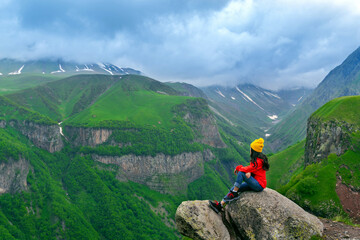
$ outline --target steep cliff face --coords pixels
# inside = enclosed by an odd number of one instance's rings
[[[64,144],[60,132],[59,125],[43,125],[28,121],[19,121],[11,120],[8,124],[18,130],[30,140],[34,145],[38,147],[46,150],[52,153],[61,150],[64,146]]]
[[[70,142],[75,146],[89,146],[94,147],[107,141],[108,139],[111,135],[113,131],[111,129],[103,128],[88,128],[78,127],[66,126],[65,128],[65,132]]]
[[[334,153],[339,156],[352,147],[351,140],[351,134],[359,130],[358,128],[353,125],[348,123],[335,120],[327,121],[323,121],[315,117],[311,117],[308,121],[307,128],[307,134],[305,148],[305,165],[307,165],[318,162],[327,157],[329,154]]]
[[[0,163],[0,194],[10,192],[8,193],[13,193],[22,191],[27,189],[27,177],[30,167],[29,162],[23,158],[21,158],[18,160],[8,159],[8,162],[4,162]]]
[[[174,112],[182,117],[192,128],[195,135],[195,141],[198,142],[209,145],[213,147],[221,148],[225,148],[226,145],[221,138],[216,122],[215,118],[211,112],[207,103],[204,99],[197,99],[193,100],[186,101],[186,104],[182,104],[178,105],[174,108]]]
[[[164,155],[162,153],[155,156],[137,156],[132,154],[123,156],[106,156],[92,155],[93,159],[104,164],[112,164],[118,166],[117,178],[121,180],[129,180],[146,185],[153,189],[163,193],[174,193],[185,192],[188,184],[200,177],[204,174],[204,170],[203,163],[212,160],[214,156],[209,149],[202,152],[188,153],[184,153],[173,156]]]
[[[222,140],[214,117],[210,114],[204,116],[200,118],[198,118],[191,113],[189,111],[184,117],[185,121],[186,121],[192,125],[194,130],[198,135],[195,140],[195,141],[212,146],[213,147],[222,148],[226,147],[226,145]]]

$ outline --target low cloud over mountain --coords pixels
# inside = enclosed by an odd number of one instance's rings
[[[356,27],[360,20],[360,4],[350,0],[340,1],[274,1],[270,2],[254,0],[213,1],[165,1],[161,0],[143,1],[88,1],[80,0],[75,2],[67,0],[51,1],[40,0],[32,1],[4,0],[0,7],[0,45],[1,58],[5,57],[27,59],[50,57],[61,57],[68,60],[81,61],[104,61],[139,69],[151,76],[164,81],[173,80],[189,82],[196,85],[223,84],[233,84],[241,82],[250,82],[272,89],[297,86],[315,87],[327,73],[358,46],[360,41],[360,28]]]

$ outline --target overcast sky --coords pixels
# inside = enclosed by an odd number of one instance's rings
[[[338,65],[352,52],[360,46],[360,1],[356,0],[227,0],[58,0],[0,0],[0,58],[34,59],[51,57],[84,62],[110,62],[123,67],[130,67],[140,70],[149,76],[162,81],[183,81],[199,86],[214,84],[232,85],[238,83],[249,82],[273,89],[302,86],[315,87],[331,69]]]

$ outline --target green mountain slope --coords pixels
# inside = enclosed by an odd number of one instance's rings
[[[360,115],[358,111],[360,104],[360,96],[353,96],[334,99],[323,106],[311,115],[309,122],[309,126],[313,126],[316,122],[317,127],[309,130],[306,141],[305,155],[308,159],[305,159],[306,168],[299,174],[294,173],[294,176],[289,183],[282,187],[278,188],[280,192],[296,202],[303,207],[323,217],[331,217],[340,216],[344,218],[352,217],[355,221],[359,221],[357,214],[353,209],[356,204],[349,203],[344,200],[344,193],[338,193],[340,187],[345,185],[344,189],[350,193],[356,193],[360,188],[360,133]],[[334,142],[328,134],[340,140],[337,149],[333,147]],[[304,163],[303,157],[300,157],[299,165]],[[345,149],[344,153],[340,153],[340,148]],[[317,160],[318,156],[322,156],[321,161]],[[278,155],[286,153],[286,150]],[[288,149],[295,148],[296,148],[296,145]],[[334,128],[339,133],[334,132]],[[309,154],[310,151],[315,153]]]
[[[46,84],[38,87],[24,90],[7,96],[9,98],[17,102],[17,103],[32,109],[50,117],[56,121],[63,120],[74,112],[79,111],[91,103],[91,101],[104,91],[107,87],[114,83],[115,80],[111,77],[103,77],[97,78],[96,76],[80,75],[81,76],[76,76]],[[88,83],[90,79],[92,83]]]
[[[296,175],[302,171],[304,167],[304,153],[305,141],[301,142],[289,147],[286,149],[269,157],[269,162],[272,170],[267,173],[268,187],[270,188],[277,189],[282,186],[286,184],[290,181],[291,177]]]
[[[243,84],[235,87],[231,87],[214,86],[203,88],[202,89],[209,100],[209,105],[215,109],[220,114],[228,119],[235,124],[240,125],[265,139],[272,135],[267,131],[275,125],[288,114],[293,111],[296,105],[300,104],[303,100],[311,91],[310,89],[283,90],[277,92],[265,89],[249,84]]]
[[[181,95],[194,97],[198,97],[202,98],[207,99],[207,97],[204,92],[200,89],[190,84],[177,82],[166,82],[165,84],[169,85],[171,87],[180,93]]]
[[[324,217],[332,217],[341,216],[344,218],[348,218],[348,214],[342,205],[336,191],[337,184],[339,175],[341,177],[342,183],[360,189],[360,174],[358,170],[360,166],[358,159],[360,159],[360,155],[358,151],[355,152],[350,150],[338,158],[335,154],[329,156],[327,159],[320,163],[310,165],[303,171],[292,179],[287,185],[279,189],[279,192],[290,198],[304,208],[309,210],[318,215]]]
[[[356,126],[360,126],[360,121],[359,114],[358,110],[360,109],[360,96],[353,96],[351,97],[343,97],[335,99],[326,104],[322,107],[313,113],[311,117],[314,118],[318,118],[323,121],[332,121],[330,120],[344,121],[348,123]]]
[[[0,124],[0,160],[4,165],[6,174],[0,171],[0,176],[6,176],[5,181],[0,183],[0,229],[6,239],[179,239],[174,224],[175,209],[181,201],[189,199],[221,199],[234,179],[233,168],[239,164],[246,164],[250,139],[250,135],[232,127],[228,122],[213,115],[204,99],[184,96],[178,96],[179,92],[168,86],[152,79],[140,76],[131,76],[78,75],[52,82],[1,97],[0,108],[3,114]],[[66,146],[52,153],[36,147],[34,140],[49,139],[43,138],[42,131],[47,133],[44,124],[51,125]],[[21,131],[10,123],[12,119],[39,123],[34,127],[30,124],[21,126]],[[56,123],[63,120],[65,138],[59,135],[60,128]],[[93,143],[92,139],[101,140],[106,134],[106,140]],[[24,136],[36,136],[31,139]]]
[[[27,140],[10,128],[0,129],[2,153],[13,162],[20,161],[11,157],[20,154],[20,158],[26,158],[32,168],[27,177],[27,190],[14,194],[7,193],[0,196],[0,221],[2,229],[2,237],[6,236],[6,239],[93,239],[176,239],[173,229],[165,225],[165,219],[172,216],[166,216],[167,212],[174,212],[175,204],[178,204],[182,197],[174,198],[158,193],[138,184],[130,183],[122,183],[116,180],[113,170],[100,165],[88,158],[73,153],[66,150],[55,154],[51,154],[43,150],[30,147]],[[163,201],[165,215],[156,214],[152,209],[157,207]],[[12,153],[5,149],[10,145]],[[138,231],[141,227],[142,231]]]
[[[44,75],[45,74],[34,74],[31,73],[27,74],[15,75],[5,76],[1,76],[0,79],[0,95],[8,94],[16,92],[25,89],[38,86],[42,84],[58,80],[64,77],[62,76],[56,76],[48,74]]]
[[[147,104],[148,100],[155,101],[149,104],[161,104],[158,102],[166,98],[163,94],[173,94],[177,92],[171,88],[156,81],[145,77],[132,75],[125,76],[93,75],[79,75],[46,84],[35,88],[27,89],[11,95],[7,95],[7,97],[18,103],[48,116],[57,121],[61,121],[82,111],[91,105],[93,105],[88,111],[87,119],[90,120],[97,114],[97,120],[110,119],[105,116],[111,114],[111,120],[119,119],[123,120],[129,114],[133,113],[142,107],[144,109],[150,106],[141,106],[141,104]],[[104,98],[98,99],[98,98],[104,94]],[[118,112],[124,112],[119,116]],[[80,122],[82,117],[78,117]],[[86,114],[82,113],[84,118]],[[94,110],[94,114],[90,113]],[[142,119],[146,119],[145,115]],[[103,117],[103,119],[98,118]]]
[[[343,63],[331,71],[311,94],[297,107],[295,111],[290,114],[286,118],[269,130],[270,136],[269,140],[271,144],[273,151],[277,151],[295,143],[305,138],[306,132],[306,123],[307,119],[314,111],[327,102],[335,98],[345,96],[356,95],[360,95],[360,48],[359,48],[348,56]]]
[[[24,120],[42,124],[46,125],[50,125],[56,123],[48,117],[26,108],[12,101],[6,97],[2,96],[0,96],[0,120],[10,121],[13,120]]]
[[[92,104],[83,111],[71,117],[63,123],[72,125],[77,124],[92,124],[101,121],[107,120],[130,121],[136,124],[161,125],[169,129],[173,125],[171,122],[173,114],[171,109],[176,105],[184,103],[188,98],[179,96],[169,95],[170,94],[175,93],[175,91],[171,89],[166,89],[163,85],[163,91],[157,90],[155,86],[153,92],[150,85],[148,90],[143,84],[142,77],[125,77],[120,81],[116,82],[110,89],[100,96]],[[128,81],[131,81],[131,88],[128,90]]]

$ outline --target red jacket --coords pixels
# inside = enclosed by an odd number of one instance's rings
[[[247,173],[250,172],[253,178],[254,177],[264,189],[265,188],[266,188],[267,183],[266,176],[266,171],[262,169],[263,164],[263,160],[259,158],[257,158],[256,163],[258,164],[253,163],[248,166],[244,167],[241,165],[237,166],[236,169],[238,171]]]

